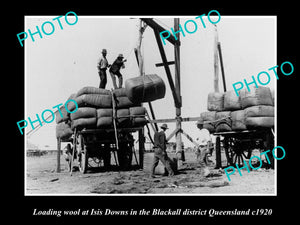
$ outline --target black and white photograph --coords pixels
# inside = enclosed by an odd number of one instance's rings
[[[248,12],[234,13],[215,7],[199,9],[199,14],[187,13],[107,14],[95,13],[70,7],[69,10],[47,13],[25,10],[18,20],[19,26],[15,33],[15,44],[18,50],[17,60],[24,68],[18,67],[18,76],[23,79],[23,84],[18,84],[19,96],[17,114],[14,124],[17,138],[19,182],[16,186],[22,204],[26,205],[22,214],[33,220],[72,218],[96,218],[105,217],[115,218],[153,217],[206,219],[227,218],[253,219],[279,217],[290,210],[281,203],[289,193],[285,191],[296,179],[289,176],[295,172],[292,161],[298,159],[292,143],[295,139],[295,130],[289,130],[298,119],[290,118],[292,107],[296,108],[296,57],[287,53],[294,37],[284,45],[290,26],[284,28],[283,16],[277,11],[273,13]]]
[[[269,68],[276,66],[276,16],[222,16],[217,12],[211,12],[210,17],[155,17],[151,18],[83,16],[69,14],[60,18],[62,30],[56,22],[55,17],[25,16],[25,30],[33,30],[38,25],[43,38],[39,38],[39,33],[25,39],[26,117],[31,119],[24,128],[20,129],[26,137],[26,180],[25,193],[29,195],[95,195],[99,194],[204,195],[276,195],[276,163],[272,154],[276,138],[276,76]],[[41,30],[50,33],[47,37]],[[25,126],[23,121],[19,127]]]

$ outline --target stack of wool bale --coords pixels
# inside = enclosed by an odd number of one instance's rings
[[[72,94],[68,99],[72,99],[76,101],[77,105],[71,101],[67,105],[69,111],[75,111],[76,112],[69,114],[64,107],[60,107],[63,117],[61,117],[60,113],[56,111],[56,123],[57,121],[56,133],[57,137],[64,139],[70,138],[75,128],[79,129],[88,128],[92,129],[99,128],[114,128],[113,121],[113,100],[114,98],[116,113],[116,126],[119,128],[130,128],[143,126],[148,122],[145,118],[146,113],[146,109],[140,105],[143,102],[147,102],[162,98],[165,96],[165,85],[162,79],[155,74],[132,78],[125,81],[125,88],[117,89],[112,92],[108,90],[94,87],[85,87],[79,90],[76,94]],[[74,110],[78,105],[78,110]]]
[[[76,105],[72,102],[69,102],[67,106],[69,111],[75,111],[73,114],[67,113],[64,107],[60,108],[63,115],[62,118],[58,112],[56,112],[56,117],[57,127],[56,131],[57,137],[63,138],[67,138],[71,136],[75,127],[79,130],[86,128],[94,129],[97,128],[113,128],[113,112],[112,103],[114,98],[116,105],[116,114],[117,118],[116,123],[117,127],[137,127],[145,125],[148,122],[145,118],[146,109],[139,104],[131,102],[126,95],[125,89],[117,89],[113,91],[113,97],[111,92],[107,90],[94,87],[84,87],[75,94],[71,95],[68,99],[74,99],[79,107],[75,112]]]
[[[64,104],[60,109],[62,116],[60,114],[58,110],[55,114],[55,116],[57,125],[56,126],[56,137],[61,139],[64,140],[68,140],[71,136],[73,133],[73,132],[71,128],[70,114],[66,111],[65,106]],[[74,98],[76,94],[72,94],[67,100],[72,99]]]
[[[216,132],[235,131],[265,127],[274,127],[274,95],[268,87],[259,86],[258,88],[254,87],[250,88],[250,92],[245,89],[239,91],[239,96],[236,95],[235,91],[230,91],[223,93],[209,93],[208,98],[208,112],[204,112],[200,114],[201,120],[199,121],[204,122],[204,128],[208,129],[211,133]],[[220,119],[227,117],[224,121]],[[214,123],[208,123],[208,122],[218,121]]]

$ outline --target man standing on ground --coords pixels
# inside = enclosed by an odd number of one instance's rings
[[[107,82],[107,76],[106,71],[109,66],[110,68],[110,65],[108,63],[107,58],[106,60],[107,51],[108,50],[104,49],[102,51],[102,56],[99,61],[97,65],[99,77],[100,77],[100,83],[99,88],[101,88],[105,89]]]
[[[110,72],[113,83],[114,89],[116,89],[118,88],[116,82],[116,77],[114,76],[117,76],[119,80],[119,88],[122,88],[123,80],[122,74],[120,73],[120,69],[123,68],[125,68],[124,62],[128,61],[125,59],[124,61],[123,58],[124,58],[122,54],[119,54],[117,58],[113,63],[109,71]]]
[[[167,143],[165,132],[168,129],[167,124],[163,124],[160,128],[163,129],[159,132],[156,132],[154,135],[154,158],[151,170],[151,177],[154,178],[155,169],[159,162],[159,160],[161,161],[167,170],[169,176],[173,176],[174,175],[174,171],[172,169],[170,164],[170,160],[168,158],[166,150],[166,141]]]
[[[209,131],[207,129],[203,128],[203,122],[199,121],[196,124],[200,131],[199,133],[199,137],[197,139],[199,142],[199,146],[196,153],[197,154],[197,158],[199,162],[199,163],[203,169],[204,174],[203,174],[205,177],[209,175],[210,173],[209,169],[207,165],[207,157],[210,153],[209,147],[211,142],[211,139]]]

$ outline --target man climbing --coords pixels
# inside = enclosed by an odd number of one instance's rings
[[[197,139],[199,142],[199,146],[196,153],[197,157],[197,161],[198,160],[200,165],[203,169],[203,176],[207,177],[210,173],[210,171],[207,165],[207,157],[211,154],[210,151],[209,147],[211,142],[211,139],[209,131],[207,129],[203,128],[203,122],[199,121],[196,124],[200,131],[199,133],[199,137]]]
[[[106,49],[102,49],[102,55],[97,64],[98,72],[100,79],[100,83],[99,88],[101,88],[105,89],[107,82],[107,76],[106,71],[108,67],[110,67],[106,58],[107,52],[107,50]]]
[[[125,59],[124,61],[123,58],[124,58],[122,54],[119,54],[117,58],[113,63],[110,68],[109,72],[110,72],[113,83],[114,89],[116,89],[118,88],[116,82],[116,77],[114,76],[117,76],[119,80],[119,88],[122,88],[123,80],[122,74],[120,73],[120,69],[123,68],[125,68],[124,62],[128,61]]]
[[[153,163],[151,169],[151,177],[154,178],[155,169],[159,162],[159,160],[161,161],[167,170],[169,176],[173,176],[174,174],[174,172],[170,164],[170,160],[168,157],[166,150],[166,141],[167,143],[165,132],[168,129],[167,124],[163,124],[160,128],[163,129],[159,132],[156,132],[154,135],[154,158]]]

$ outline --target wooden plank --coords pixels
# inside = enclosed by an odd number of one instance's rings
[[[148,120],[149,123],[170,123],[178,121],[175,119],[156,119],[154,120]]]
[[[185,136],[186,136],[186,138],[190,141],[198,148],[199,147],[198,143],[193,140],[192,137],[191,137],[186,133],[182,130],[181,129],[181,133]]]
[[[176,128],[166,139],[168,141],[181,130]]]
[[[148,25],[155,31],[156,29],[158,32],[158,34],[161,32],[165,31],[165,29],[154,21],[153,19],[149,18],[139,18],[143,21]],[[169,42],[174,45],[176,43],[178,43],[180,46],[180,41],[176,40],[174,36],[171,34],[170,33],[170,37],[166,39]],[[159,36],[160,38],[160,35]]]
[[[168,61],[167,60],[162,43],[161,39],[159,35],[159,31],[155,29],[154,32],[159,49],[162,58],[163,64],[164,62],[164,67],[167,75],[168,81],[169,82],[173,97],[175,104],[176,107],[181,107],[181,103],[179,99],[178,98],[174,84],[170,70],[169,66],[167,64]]]

